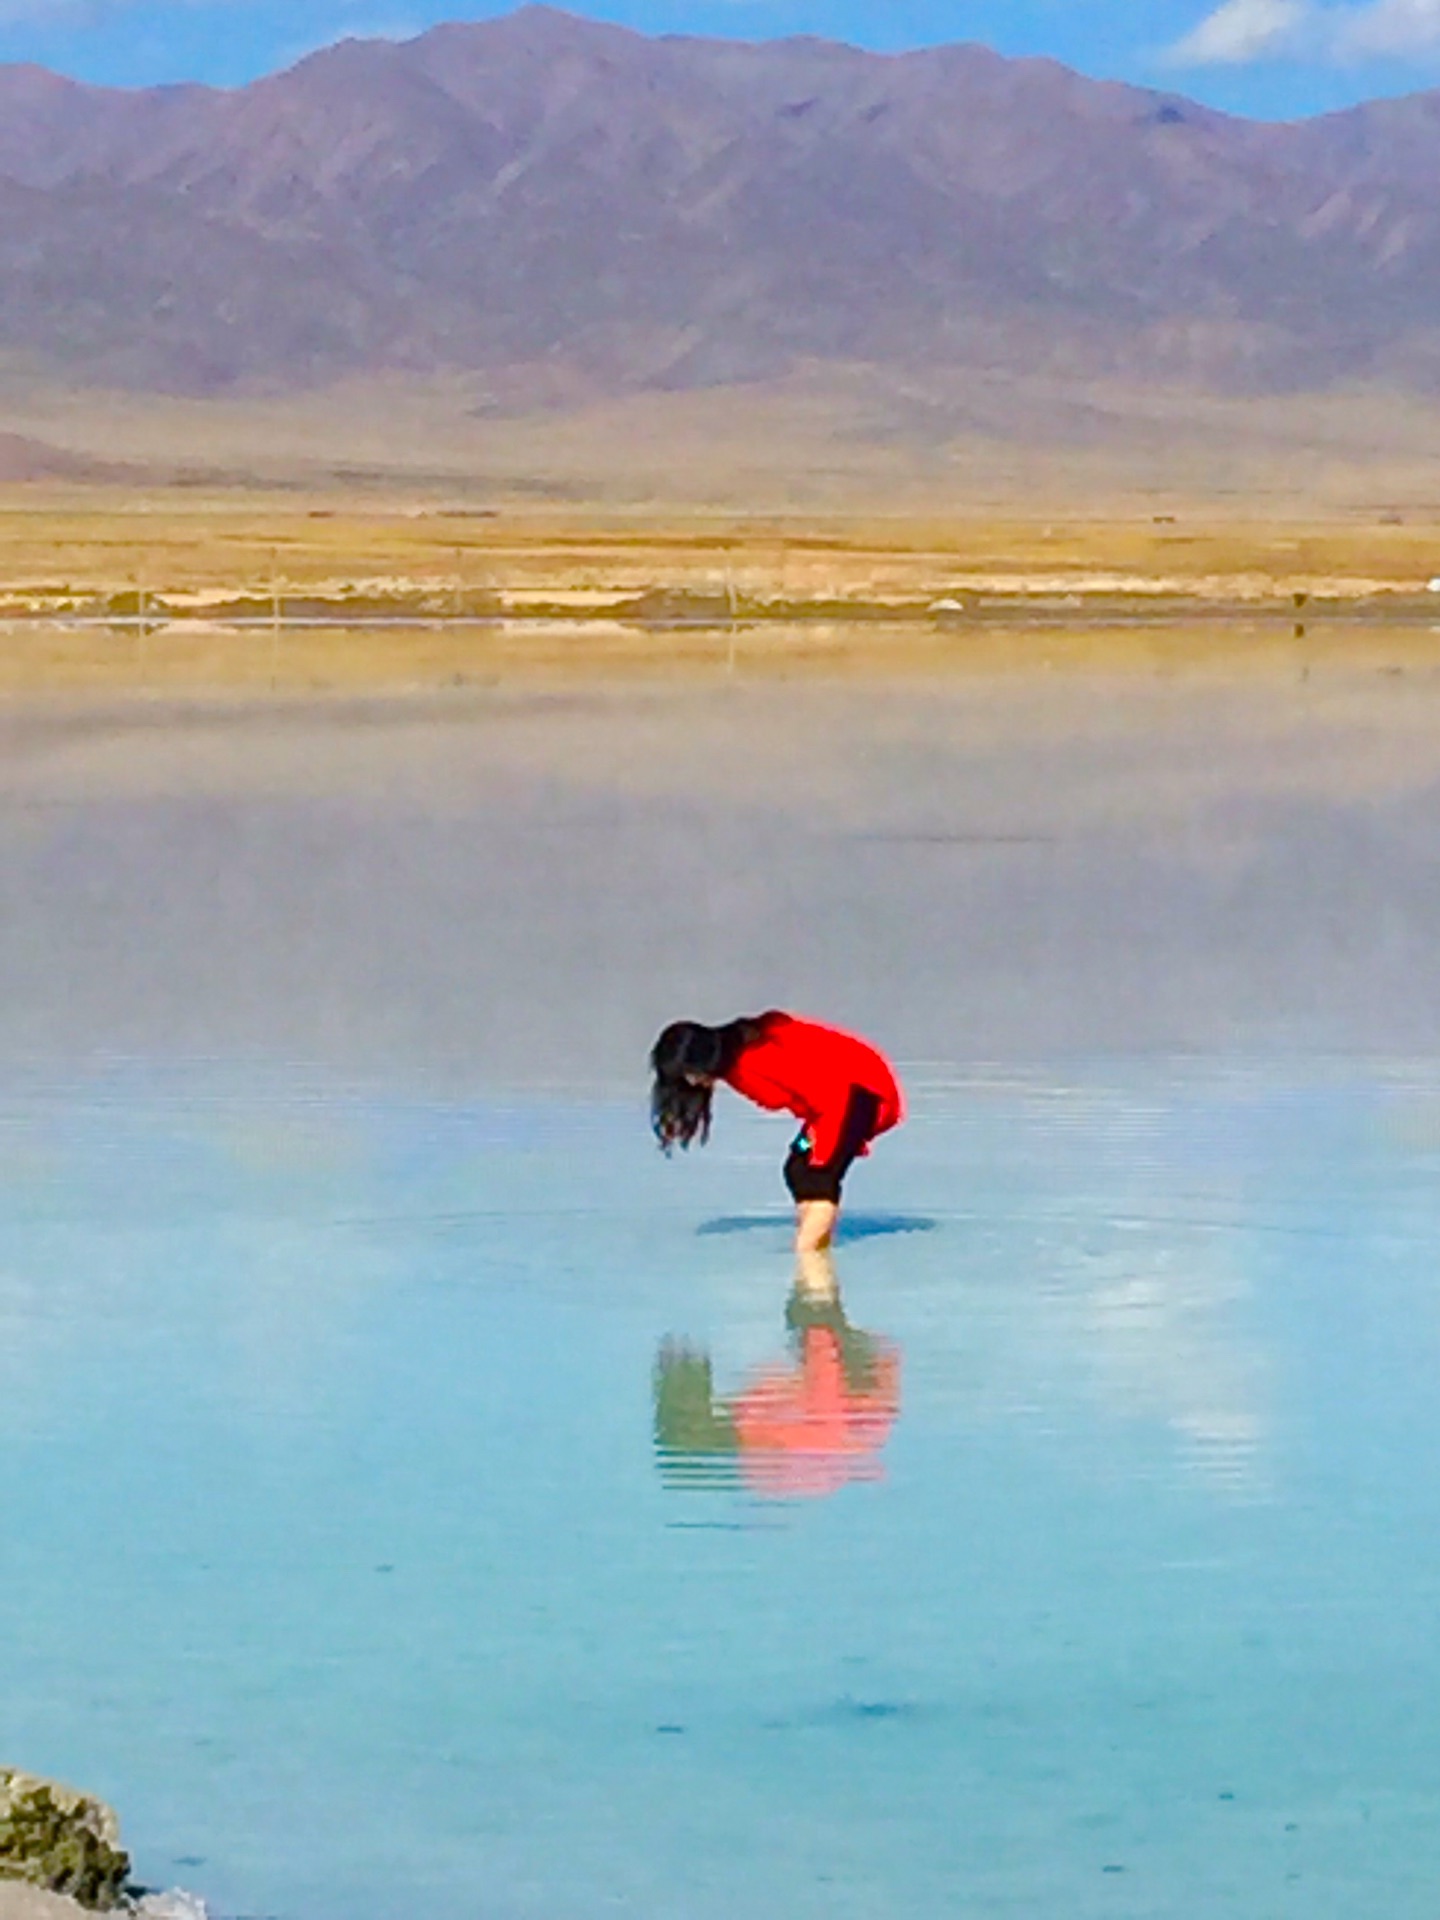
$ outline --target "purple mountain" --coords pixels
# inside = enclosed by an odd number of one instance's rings
[[[1090,81],[1048,61],[1010,61],[968,44],[889,58],[811,39],[752,45],[642,36],[533,5],[492,23],[441,26],[407,43],[345,42],[243,89],[98,90],[30,67],[0,68],[0,349],[64,378],[196,392],[314,382],[357,371],[555,368],[590,392],[718,384],[826,361],[920,370],[995,367],[1172,378],[1266,391],[1370,380],[1421,388],[1440,383],[1440,93],[1282,126],[1243,122],[1159,93]]]

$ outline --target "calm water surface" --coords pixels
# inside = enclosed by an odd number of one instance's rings
[[[853,1175],[843,1323],[796,1317],[777,1176],[786,1129],[728,1105],[710,1152],[668,1166],[650,1149],[634,1099],[427,1099],[307,1077],[121,1069],[81,1084],[11,1081],[0,1187],[0,1757],[78,1780],[117,1801],[144,1880],[195,1886],[224,1914],[378,1920],[417,1910],[548,1920],[621,1912],[695,1920],[940,1914],[1434,1920],[1440,1865],[1440,1072],[1349,1061],[1068,1066],[1048,1073],[918,1074],[914,1121]]]

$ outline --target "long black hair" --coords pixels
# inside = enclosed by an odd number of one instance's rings
[[[717,1028],[690,1021],[675,1022],[662,1032],[651,1051],[650,1064],[654,1077],[651,1098],[651,1123],[661,1149],[669,1155],[677,1144],[687,1150],[694,1141],[706,1142],[710,1135],[714,1079],[727,1075],[742,1052],[762,1037],[769,1015],[739,1018]]]

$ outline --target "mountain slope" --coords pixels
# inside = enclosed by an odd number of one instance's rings
[[[440,27],[408,43],[348,42],[234,93],[189,86],[126,94],[82,86],[32,68],[0,69],[0,347],[86,378],[201,392],[254,383],[305,384],[364,369],[556,369],[593,392],[764,378],[822,360],[910,369],[995,367],[1114,373],[1272,390],[1367,378],[1428,387],[1440,371],[1440,215],[1430,185],[1440,167],[1440,95],[1378,104],[1288,128],[1246,123],[1143,89],[1092,82],[1047,61],[1011,61],[967,45],[887,58],[804,39],[757,46],[644,36],[530,6],[496,22]]]

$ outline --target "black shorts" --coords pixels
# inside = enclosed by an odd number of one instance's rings
[[[809,1148],[798,1143],[792,1147],[783,1169],[786,1186],[795,1201],[826,1201],[839,1205],[842,1183],[851,1166],[877,1132],[881,1104],[878,1096],[867,1089],[852,1085],[847,1104],[838,1149],[828,1163],[818,1167],[813,1164]]]

